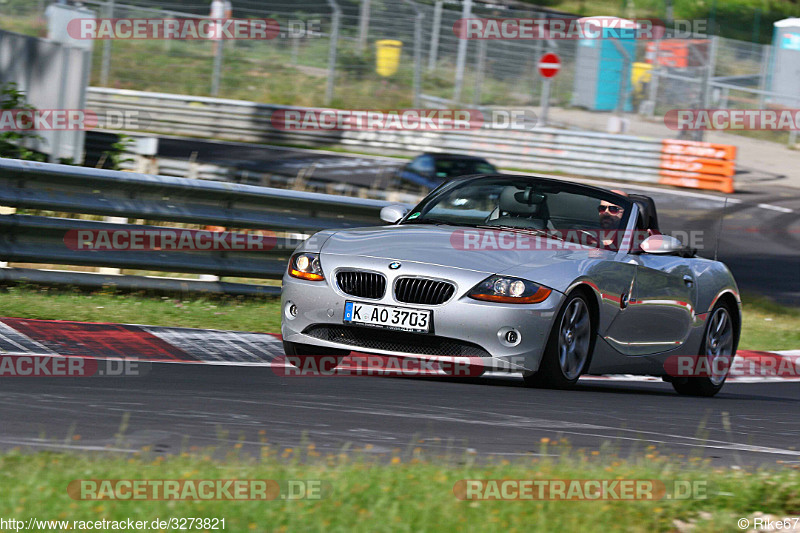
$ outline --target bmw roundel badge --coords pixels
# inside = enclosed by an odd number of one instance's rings
[[[396,261],[391,263],[390,262],[389,267],[390,269],[395,270],[399,269],[401,267],[401,263]]]

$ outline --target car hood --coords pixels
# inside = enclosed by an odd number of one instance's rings
[[[391,261],[408,261],[495,274],[510,271],[509,275],[523,276],[525,272],[532,270],[548,270],[556,266],[553,272],[561,270],[565,262],[577,262],[591,258],[596,259],[613,257],[613,253],[607,251],[570,245],[569,249],[563,249],[557,240],[541,240],[552,245],[537,249],[507,249],[511,240],[507,234],[502,249],[500,243],[494,246],[492,237],[497,237],[501,232],[497,230],[481,230],[463,227],[423,225],[398,225],[350,229],[335,232],[325,241],[320,251],[323,255],[330,254],[384,258]],[[465,233],[480,237],[481,246],[475,246],[476,240],[464,240]]]

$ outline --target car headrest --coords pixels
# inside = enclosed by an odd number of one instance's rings
[[[499,199],[499,208],[501,212],[505,212],[513,216],[531,216],[539,214],[542,208],[545,199],[544,195],[536,193],[530,188],[521,190],[513,186],[507,186],[502,192]]]

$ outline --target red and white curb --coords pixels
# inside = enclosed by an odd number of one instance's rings
[[[31,355],[61,357],[91,357],[101,359],[132,359],[149,362],[193,363],[244,366],[279,366],[287,369],[291,366],[285,359],[280,336],[266,333],[151,326],[143,325],[8,318],[0,318],[0,355]],[[728,381],[740,383],[800,381],[800,368],[796,367],[800,350],[769,352],[739,350],[737,357],[759,362],[767,355],[773,360],[786,356],[787,365],[797,370],[796,377],[756,376],[730,374]],[[357,356],[366,354],[355,353],[336,368],[339,374],[364,374],[364,365],[358,363]],[[586,380],[638,381],[662,381],[657,377],[629,375],[607,375],[603,376],[584,376]],[[370,374],[403,374],[401,369],[393,370],[368,369]],[[446,375],[443,371],[433,372],[422,370],[415,375]],[[484,376],[509,376],[499,372],[487,372]]]

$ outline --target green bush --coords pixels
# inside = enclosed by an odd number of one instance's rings
[[[33,139],[42,138],[38,135],[29,131],[2,131],[0,134],[0,157],[40,161],[45,161],[45,155],[30,150],[20,145],[23,142],[27,139]],[[26,110],[35,111],[35,108],[26,102],[24,93],[17,88],[17,84],[13,82],[8,82],[0,88],[0,110]]]

